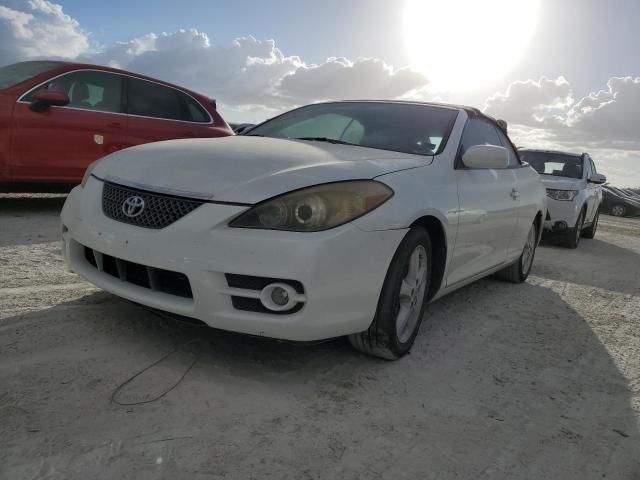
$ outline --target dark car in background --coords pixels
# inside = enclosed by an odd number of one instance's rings
[[[247,132],[256,125],[252,123],[230,123],[229,125],[232,129],[237,135],[243,134]]]
[[[621,189],[607,185],[602,188],[603,194],[603,199],[600,212],[620,217],[631,216],[640,216],[640,197],[634,192]]]
[[[106,155],[131,146],[163,140],[202,137],[220,137],[232,135],[233,131],[217,111],[215,101],[205,96],[175,85],[148,77],[104,66],[53,61],[28,61],[0,67],[0,186],[16,191],[28,185],[57,184],[79,184],[89,163]]]

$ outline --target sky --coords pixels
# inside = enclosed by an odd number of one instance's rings
[[[600,171],[618,186],[640,186],[640,58],[636,52],[640,41],[640,2],[634,0],[322,0],[168,1],[0,0],[0,65],[36,58],[63,58],[115,66],[177,83],[217,99],[220,111],[228,121],[258,122],[294,107],[316,101],[353,98],[392,98],[459,103],[475,106],[508,122],[510,134],[518,146],[590,152]]]

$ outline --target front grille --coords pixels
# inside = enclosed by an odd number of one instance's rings
[[[167,270],[146,266],[107,255],[92,249],[88,247],[84,247],[85,258],[90,265],[102,272],[126,282],[131,283],[144,288],[186,298],[193,298],[191,287],[188,278],[184,274]]]
[[[106,216],[115,220],[145,228],[158,229],[164,228],[183,217],[205,202],[168,195],[158,194],[106,182],[103,187],[102,204],[103,211]],[[140,213],[135,216],[127,216],[123,209],[125,201],[133,197],[140,197],[144,203]]]

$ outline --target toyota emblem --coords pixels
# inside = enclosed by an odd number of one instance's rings
[[[144,199],[139,196],[130,196],[123,202],[122,206],[122,210],[125,216],[130,218],[134,218],[138,216],[143,212],[145,205]]]

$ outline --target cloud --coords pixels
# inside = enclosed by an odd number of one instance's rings
[[[89,49],[89,37],[80,27],[77,21],[63,13],[62,7],[44,0],[31,0],[27,1],[5,0],[0,7],[0,65],[33,58],[47,57],[73,58]]]
[[[607,83],[607,89],[587,95],[574,105],[567,113],[566,124],[579,132],[584,136],[596,136],[607,138],[613,145],[622,146],[627,143],[634,144],[640,141],[640,77],[611,77]]]
[[[606,89],[592,92],[577,100],[569,82],[561,76],[553,80],[542,77],[537,81],[531,80],[512,82],[504,92],[493,95],[485,103],[485,112],[504,119],[510,124],[510,135],[517,145],[535,148],[546,148],[581,152],[587,150],[615,184],[636,186],[640,185],[640,78],[626,77],[612,77],[608,80]]]
[[[86,60],[133,71],[176,83],[211,96],[226,103],[237,106],[262,105],[269,107],[278,107],[288,103],[277,91],[282,78],[304,65],[301,59],[295,56],[285,56],[272,40],[261,41],[251,37],[238,38],[229,46],[214,46],[206,33],[191,29],[171,33],[151,34],[116,45],[96,55],[87,56]]]
[[[485,112],[504,119],[511,123],[536,128],[549,129],[556,138],[564,142],[575,142],[594,145],[604,148],[640,149],[640,77],[611,77],[607,83],[607,89],[593,92],[575,101],[571,84],[563,77],[553,80],[542,77],[537,81],[531,80],[512,82],[503,93],[496,93],[485,101]]]
[[[509,85],[504,93],[496,93],[485,101],[485,110],[495,116],[517,124],[540,126],[555,124],[563,122],[567,110],[574,102],[573,95],[570,84],[564,77],[560,76],[555,79],[549,79],[543,76],[538,80],[515,81]]]
[[[285,55],[276,45],[275,40],[259,40],[251,36],[237,38],[228,46],[215,45],[206,33],[193,29],[183,29],[170,33],[151,33],[98,50],[90,44],[88,34],[82,31],[77,21],[64,14],[61,6],[42,0],[10,0],[9,6],[0,6],[0,64],[39,57],[59,57],[107,65],[145,74],[182,85],[213,97],[222,103],[238,109],[275,111],[315,101],[337,98],[396,98],[406,96],[428,85],[427,79],[421,74],[405,69],[397,70],[379,59],[363,58],[352,60],[345,58],[330,58],[321,64],[309,64],[299,57]]]
[[[258,105],[269,108],[284,108],[320,100],[339,98],[398,98],[426,85],[428,80],[422,75],[407,69],[397,70],[378,59],[361,58],[354,61],[344,58],[330,58],[322,64],[306,64],[299,56],[287,56],[278,48],[273,40],[258,40],[250,36],[236,39],[230,46],[218,46],[213,44],[205,33],[191,29],[158,35],[152,34],[119,44],[88,59],[165,79],[213,96],[226,104],[249,107]]]
[[[279,91],[281,95],[290,97],[294,101],[301,101],[308,100],[311,92],[313,97],[320,100],[347,98],[396,98],[404,96],[417,89],[424,87],[428,82],[424,75],[407,69],[395,70],[384,62],[380,60],[363,58],[353,62],[345,58],[329,58],[325,63],[318,65],[302,65],[293,72],[284,77],[279,87]]]

